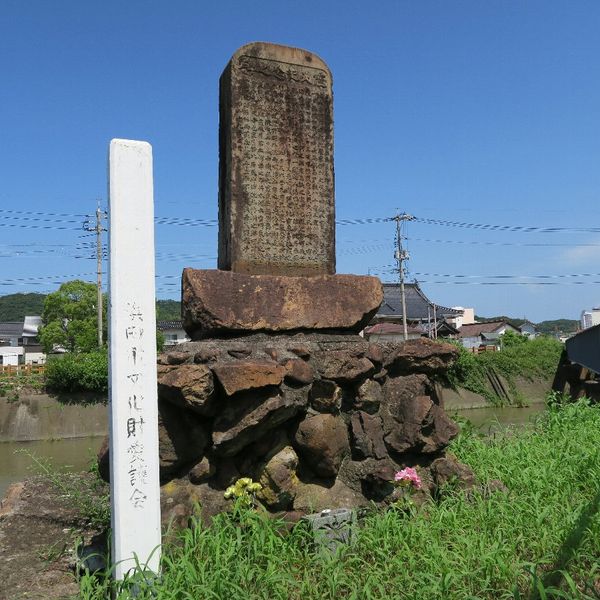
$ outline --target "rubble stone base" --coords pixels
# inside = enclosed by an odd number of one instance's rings
[[[460,466],[444,456],[444,449],[459,430],[443,410],[431,377],[447,368],[458,354],[453,346],[422,339],[399,344],[373,344],[356,335],[309,334],[290,335],[255,335],[238,338],[190,342],[158,357],[158,381],[160,424],[160,463],[165,517],[186,519],[191,503],[200,502],[207,516],[228,507],[222,492],[240,477],[250,477],[264,486],[259,500],[271,511],[313,512],[327,508],[350,507],[394,501],[394,473],[406,466],[416,467],[423,482],[423,494],[434,491],[439,480],[451,477],[453,469],[461,476]],[[106,474],[107,451],[105,447],[101,460]]]

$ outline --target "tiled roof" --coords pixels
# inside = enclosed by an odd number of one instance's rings
[[[22,337],[23,333],[23,322],[4,322],[0,324],[0,340],[4,337]]]
[[[405,286],[405,296],[407,315],[407,320],[427,320],[430,314],[432,320],[434,317],[433,302],[426,297],[417,283],[407,283]],[[402,307],[399,284],[383,283],[384,299],[377,313],[376,317],[402,317]],[[448,316],[462,315],[464,311],[437,305],[435,305],[435,312],[438,320]]]
[[[162,331],[172,329],[183,329],[183,322],[180,320],[175,320],[171,321],[157,321],[157,329]]]
[[[497,321],[493,322],[478,323],[463,325],[459,330],[459,336],[463,338],[466,337],[474,337],[479,336],[483,333],[494,333],[503,326],[508,325],[505,321]]]

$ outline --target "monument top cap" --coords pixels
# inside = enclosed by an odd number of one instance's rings
[[[230,62],[242,56],[249,56],[269,60],[278,61],[290,64],[295,64],[323,70],[327,72],[331,84],[331,73],[325,61],[316,54],[304,49],[288,46],[266,42],[252,42],[240,47],[233,55]]]

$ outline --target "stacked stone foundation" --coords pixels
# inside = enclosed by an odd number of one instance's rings
[[[328,508],[353,507],[394,502],[400,492],[393,483],[395,472],[407,466],[416,467],[423,482],[421,497],[433,492],[452,475],[461,475],[461,466],[444,456],[444,450],[459,428],[442,410],[433,378],[447,368],[456,356],[456,348],[424,339],[408,341],[403,345],[370,343],[357,335],[312,334],[288,335],[258,334],[236,338],[190,342],[158,357],[160,467],[164,520],[186,519],[197,501],[206,517],[226,509],[232,504],[222,496],[227,487],[242,477],[249,477],[263,485],[257,499],[272,513],[289,512],[299,515]]]

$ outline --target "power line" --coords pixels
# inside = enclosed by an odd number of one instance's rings
[[[57,280],[72,279],[76,279],[89,276],[94,275],[94,273],[79,273],[81,274],[61,275],[44,276],[21,278],[16,278],[8,279],[0,281],[0,285],[14,285],[24,283],[29,283],[47,280]]]
[[[508,242],[474,241],[476,240],[456,240],[430,239],[407,237],[406,240],[430,243],[458,244],[471,245],[500,246],[531,247],[600,247],[600,243],[530,243]]]
[[[38,211],[24,211],[9,209],[0,209],[0,213],[17,214],[33,215],[48,216],[71,217],[85,217],[88,216],[83,214],[65,213],[44,212]]]
[[[600,281],[562,281],[558,282],[536,281],[521,281],[517,282],[513,281],[489,282],[465,281],[457,281],[453,280],[449,281],[435,281],[419,280],[419,284],[423,284],[436,285],[440,284],[461,285],[472,285],[495,286],[546,286],[569,285],[596,285],[600,284]]]
[[[600,277],[600,273],[555,274],[527,274],[523,275],[509,274],[492,275],[488,274],[484,275],[466,274],[433,273],[425,272],[413,272],[413,276],[435,277],[455,279],[560,279],[577,278]],[[395,265],[385,265],[371,272],[386,273],[393,273],[397,271]]]
[[[24,225],[12,223],[0,223],[0,227],[11,228],[35,229],[54,230],[68,230],[79,231],[80,227],[75,228],[75,227],[52,226],[34,225]]]
[[[600,227],[542,227],[536,226],[504,225],[481,224],[462,222],[450,221],[438,219],[428,219],[416,217],[415,221],[423,224],[444,226],[479,230],[494,231],[532,233],[560,233],[564,232],[573,233],[580,233],[584,232],[593,233],[600,233]]]

